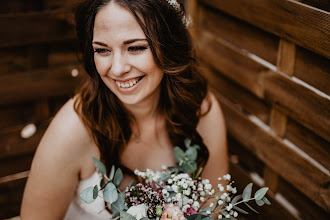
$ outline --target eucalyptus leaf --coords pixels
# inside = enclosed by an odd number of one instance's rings
[[[184,141],[184,143],[187,148],[190,147],[191,141],[190,139],[186,138]]]
[[[179,171],[179,168],[176,166],[171,166],[173,167],[168,167],[168,170],[172,171],[170,172],[175,172]]]
[[[237,206],[233,206],[233,210],[234,209],[239,212],[244,214],[248,214],[248,212],[242,209]]]
[[[112,183],[110,183],[112,182],[108,183],[106,187],[105,187],[103,192],[104,200],[109,203],[111,204],[117,201],[118,197],[118,194],[116,186]]]
[[[122,184],[123,178],[123,174],[120,168],[118,168],[115,173],[114,177],[113,182],[117,187],[120,186],[121,182]]]
[[[125,197],[123,193],[120,193],[118,196],[118,197],[117,201],[111,204],[111,209],[113,213],[119,212],[123,210],[126,210],[128,208],[125,204]]]
[[[244,203],[249,209],[258,214],[260,213],[253,208],[247,203]]]
[[[102,213],[106,208],[105,206],[104,208],[99,211],[98,214]]]
[[[169,173],[163,172],[160,174],[160,178],[164,181],[167,181],[171,176],[171,174]]]
[[[253,183],[249,183],[245,188],[243,191],[242,197],[243,199],[243,201],[248,201],[251,197],[251,195]]]
[[[255,202],[260,206],[262,206],[266,203],[262,200],[255,200]]]
[[[141,220],[150,220],[150,219],[146,217],[142,217],[144,218],[141,218]]]
[[[130,182],[129,187],[136,186],[136,184],[134,180]]]
[[[264,196],[262,200],[268,205],[271,205],[271,202],[265,197]]]
[[[93,161],[95,166],[99,171],[102,175],[106,175],[106,168],[104,164],[100,161],[94,157],[93,156]]]
[[[242,195],[238,195],[236,196],[232,199],[231,204],[233,204],[233,205],[239,201],[242,197]]]
[[[196,171],[197,167],[197,166],[196,162],[191,163],[189,162],[185,162],[180,166],[179,167],[180,171],[184,172],[185,173],[190,174]]]
[[[101,188],[99,189],[102,190],[105,186],[106,185],[103,179],[101,179],[100,182],[100,184],[99,184]]]
[[[111,170],[109,177],[109,180],[112,181],[115,173],[115,167],[116,166],[112,165]]]
[[[198,154],[196,149],[192,147],[189,147],[186,151],[185,153],[188,159],[193,162],[197,159],[197,154]]]
[[[209,217],[204,217],[206,218],[202,218],[202,220],[215,220],[213,218]]]
[[[96,199],[98,195],[98,187],[96,184],[93,189],[93,198]]]
[[[257,200],[261,200],[266,194],[269,188],[268,187],[264,187],[262,188],[257,191],[256,192],[254,196],[255,199]]]
[[[192,214],[194,215],[187,216],[187,220],[197,220],[197,218],[201,219],[203,217],[207,217],[207,216],[200,214]]]
[[[94,192],[94,187],[92,186],[90,187],[89,187],[84,190],[80,193],[80,197],[85,203],[89,204],[93,202],[95,200],[93,196]]]
[[[174,149],[175,158],[177,163],[178,163],[184,159],[185,155],[184,151],[179,147],[177,145]]]
[[[135,220],[137,219],[128,213],[123,211],[120,211],[120,219],[127,220]]]
[[[197,179],[198,177],[201,173],[203,169],[203,167],[200,167],[200,168],[196,174],[193,179]]]

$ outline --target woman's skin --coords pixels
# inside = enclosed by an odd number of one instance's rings
[[[160,83],[164,74],[155,63],[144,33],[132,14],[126,9],[115,3],[111,2],[100,10],[95,19],[93,46],[95,52],[94,59],[97,69],[103,81],[133,115],[136,119],[137,125],[132,127],[133,135],[121,157],[124,165],[131,169],[147,169],[160,170],[163,165],[171,166],[175,165],[173,148],[166,129],[164,117],[157,112],[157,108],[160,92]],[[77,185],[80,180],[90,177],[96,170],[91,157],[101,158],[97,147],[88,131],[73,108],[74,98],[68,101],[57,114],[48,128],[39,145],[32,164],[31,171],[25,190],[21,211],[21,220],[52,220],[63,219],[67,209],[74,195]],[[202,103],[201,110],[208,113],[201,117],[197,129],[209,151],[209,158],[201,176],[209,179],[213,186],[217,186],[217,178],[228,172],[228,163],[225,126],[223,116],[219,104],[210,92]],[[130,182],[132,178],[125,176],[121,189]],[[139,142],[134,140],[139,137]],[[136,83],[137,79],[141,80]]]

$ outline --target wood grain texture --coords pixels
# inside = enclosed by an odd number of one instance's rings
[[[290,76],[292,76],[294,71],[295,57],[296,48],[295,44],[292,44],[292,43],[285,40],[281,39],[279,45],[278,55],[277,58],[277,62],[276,67],[277,65],[278,70]]]
[[[296,54],[294,76],[298,78],[308,84],[329,95],[330,95],[330,64],[329,66],[330,60],[324,57],[312,52],[300,47],[297,47]]]
[[[38,100],[42,97],[61,96],[73,95],[75,88],[81,81],[86,76],[81,66],[77,64],[78,65],[72,66],[66,66],[50,69],[40,70],[28,73],[18,73],[6,74],[0,75],[0,94],[7,94],[4,96],[0,97],[0,105],[20,102],[30,100]],[[77,69],[80,74],[76,77],[72,77],[71,74],[72,69]]]
[[[289,118],[287,126],[287,131],[285,135],[285,139],[286,138],[293,143],[323,166],[330,171],[330,160],[329,162],[330,154],[330,142],[329,142],[317,135],[294,120]]]
[[[264,82],[265,95],[265,99],[272,103],[284,113],[298,121],[305,126],[328,141],[330,141],[330,103],[328,99],[317,94],[306,88],[279,74],[275,73],[264,75],[263,84]]]
[[[71,21],[73,17],[67,11],[62,9],[63,10],[58,10],[43,12],[32,12],[34,13],[0,15],[0,26],[2,27],[0,31],[1,39],[0,43],[0,47],[8,47],[25,45],[29,45],[38,43],[42,43],[75,39],[74,29]]]
[[[250,92],[240,86],[226,77],[218,71],[213,68],[209,65],[205,64],[204,73],[210,85],[227,98],[239,109],[243,109],[248,112],[254,115],[267,124],[269,123],[270,107],[263,100],[258,98]]]
[[[203,29],[214,34],[231,43],[242,50],[245,50],[260,57],[265,60],[275,65],[276,65],[277,53],[279,41],[279,38],[275,35],[269,33],[248,23],[226,14],[218,10],[208,7],[203,7],[203,5],[200,5],[199,10],[199,30]]]
[[[204,62],[212,66],[222,73],[227,77],[234,81],[255,95],[260,98],[263,97],[263,87],[259,81],[260,75],[264,73],[268,69],[262,65],[251,59],[245,54],[237,51],[220,38],[204,30],[200,32],[199,37],[198,45],[200,49],[199,51],[199,55]]]
[[[5,219],[20,215],[19,214],[19,212],[24,189],[26,182],[26,178],[22,179],[20,179],[13,181],[12,181],[5,183],[1,183],[0,186],[0,219]]]
[[[216,0],[201,0],[200,2],[207,4],[238,18],[246,21],[264,30],[268,31],[303,47],[311,50],[330,58],[330,13],[316,8],[311,7],[299,2],[288,0],[251,0],[247,1],[243,0],[224,0],[220,1]]]
[[[262,161],[270,168],[279,174],[279,175],[292,184],[303,193],[321,207],[326,210],[328,209],[328,203],[321,192],[322,190],[329,191],[327,187],[330,181],[330,176],[329,171],[322,170],[317,166],[311,163],[305,158],[300,155],[281,140],[251,121],[249,118],[242,113],[236,110],[229,101],[219,94],[217,94],[225,116],[228,132],[243,145],[254,153]]]
[[[247,219],[248,220],[279,220],[277,219],[293,220],[298,219],[293,215],[286,210],[284,206],[279,203],[278,203],[274,197],[274,193],[268,192],[267,197],[270,201],[272,205],[270,206],[264,205],[266,206],[260,207],[252,205],[255,209],[260,211],[260,214],[255,214],[251,211],[250,210],[249,215],[245,215],[241,214],[240,216],[244,216],[243,220]],[[250,177],[249,173],[243,168],[238,164],[230,163],[230,171],[233,177],[233,178],[238,181],[235,181],[235,185],[237,186],[238,190],[239,193],[243,192],[243,190],[245,186],[253,181]],[[256,185],[258,184],[254,183],[253,192],[257,189]],[[244,207],[246,211],[247,210],[249,209],[243,206],[241,207]]]

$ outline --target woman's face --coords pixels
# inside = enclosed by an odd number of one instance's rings
[[[95,19],[93,41],[92,45],[94,49],[94,59],[97,70],[103,81],[112,92],[126,105],[132,105],[142,103],[147,101],[158,102],[160,91],[160,83],[164,74],[155,62],[145,35],[142,29],[131,12],[116,3],[111,2],[98,12]]]

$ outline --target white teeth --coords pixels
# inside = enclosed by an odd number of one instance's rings
[[[139,79],[135,79],[131,80],[125,83],[120,83],[122,82],[115,81],[118,86],[122,88],[128,88],[132,87],[138,83]]]

